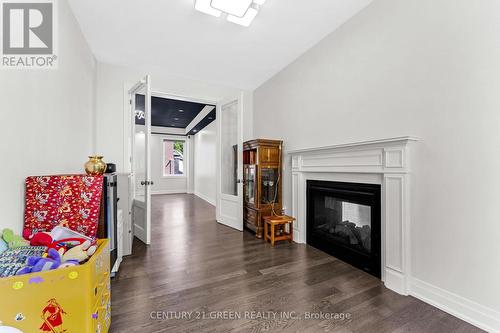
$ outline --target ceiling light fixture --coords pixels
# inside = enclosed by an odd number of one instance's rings
[[[244,26],[248,27],[256,17],[261,7],[267,0],[195,0],[195,9],[210,15],[220,17],[224,12],[227,21]]]
[[[206,14],[211,15],[216,17],[220,17],[222,13],[222,11],[216,9],[211,6],[211,0],[196,0],[195,5],[195,9]]]
[[[180,109],[179,110],[180,113],[184,112],[184,110]]]
[[[253,1],[254,0],[211,0],[211,6],[214,8],[224,12],[230,15],[236,16],[241,18],[245,15]]]
[[[250,26],[250,25],[257,15],[258,11],[256,9],[252,8],[248,8],[247,12],[246,13],[243,17],[239,17],[232,15],[228,15],[227,18],[228,21],[237,24],[247,27]]]

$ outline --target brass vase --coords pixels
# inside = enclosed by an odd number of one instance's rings
[[[102,160],[103,156],[93,155],[95,156],[89,156],[89,161],[86,162],[84,166],[87,174],[95,176],[96,175],[103,175],[106,170],[107,164],[103,161]]]

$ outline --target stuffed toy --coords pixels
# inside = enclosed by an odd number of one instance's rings
[[[52,233],[43,232],[38,232],[30,237],[30,246],[45,246],[49,249],[52,248],[58,251],[62,255],[68,250],[68,246],[75,245],[79,245],[83,243],[87,239],[81,238],[73,238],[57,239],[53,238]]]
[[[44,232],[39,232],[29,237],[31,238],[30,239],[30,245],[33,246],[48,246],[53,243],[53,239],[50,233]]]
[[[30,257],[27,259],[26,266],[18,271],[15,275],[21,275],[31,273],[51,270],[59,268],[61,264],[61,259],[62,259],[60,254],[57,250],[53,249],[49,249],[47,257]]]
[[[63,262],[66,262],[70,260],[75,260],[81,263],[82,262],[86,261],[88,258],[94,254],[97,248],[96,245],[92,245],[90,241],[87,240],[81,244],[70,249],[63,255]]]
[[[29,243],[20,236],[19,235],[15,235],[13,231],[7,228],[3,230],[2,238],[8,245],[9,249],[25,246],[29,246]]]
[[[65,253],[67,249],[65,245],[63,243],[59,244],[58,242],[54,242],[54,241],[51,234],[46,232],[39,232],[29,237],[31,238],[30,239],[30,245],[33,246],[46,246],[48,249],[53,248],[57,250],[61,255]]]

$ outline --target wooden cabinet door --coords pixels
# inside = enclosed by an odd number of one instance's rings
[[[270,147],[264,146],[259,148],[260,151],[259,156],[260,160],[259,161],[260,164],[279,164],[279,149],[276,147]]]
[[[244,165],[244,177],[243,196],[245,204],[251,207],[255,207],[258,199],[257,186],[257,169],[256,165]]]

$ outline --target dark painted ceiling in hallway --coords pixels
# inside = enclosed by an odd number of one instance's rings
[[[152,96],[151,112],[152,116],[151,125],[161,127],[186,128],[193,120],[207,105],[193,102],[170,99]],[[145,95],[136,95],[136,124],[140,125],[144,125]],[[215,120],[215,109],[198,123],[189,134],[194,134],[202,129],[214,120]]]
[[[216,116],[216,111],[215,109],[212,111],[200,121],[197,125],[193,127],[187,135],[193,135],[199,132],[204,128],[210,124],[211,122],[215,120]]]

